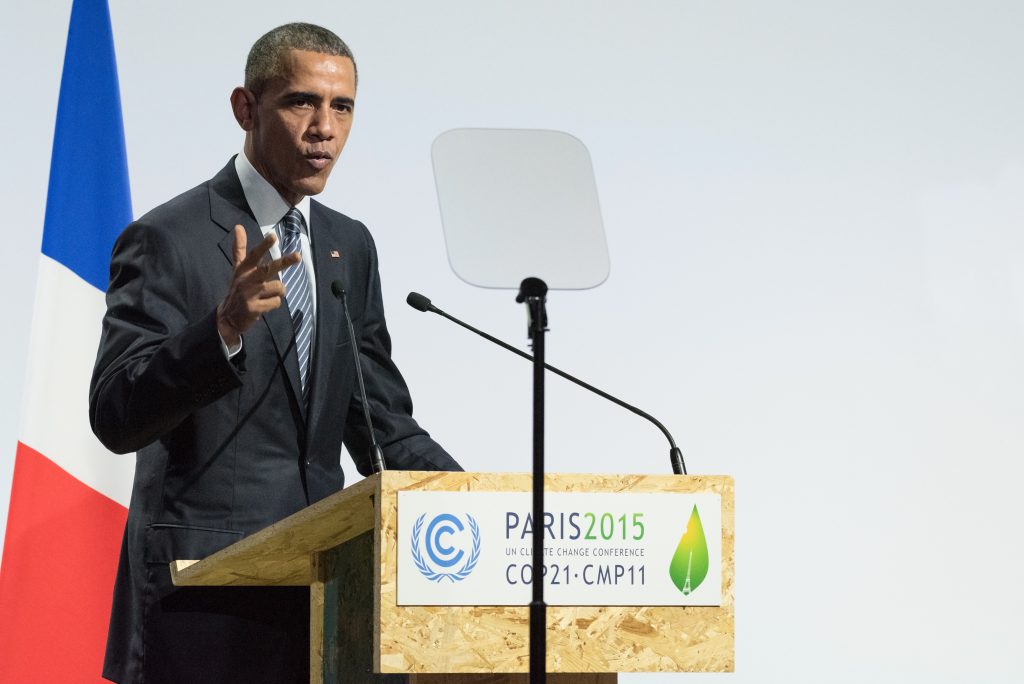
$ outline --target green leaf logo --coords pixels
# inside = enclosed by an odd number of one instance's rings
[[[703,582],[707,574],[709,566],[709,554],[704,530],[695,504],[686,528],[670,564],[669,573],[674,584],[684,595],[688,595]]]

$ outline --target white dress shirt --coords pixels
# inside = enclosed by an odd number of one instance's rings
[[[278,192],[253,166],[243,150],[235,157],[235,169],[241,184],[245,198],[264,236],[274,232],[277,225],[292,206],[285,201]],[[309,197],[303,197],[295,206],[303,216],[307,230],[300,234],[302,257],[301,263],[305,268],[309,279],[314,315],[317,309],[316,279],[313,264],[311,245],[312,230]],[[222,338],[222,345],[229,358],[235,356],[242,348],[241,342],[234,348],[229,348]],[[276,259],[281,257],[280,240],[271,247],[270,258]],[[250,251],[256,245],[247,245]]]

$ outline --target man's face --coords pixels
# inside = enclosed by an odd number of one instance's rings
[[[294,205],[304,196],[316,195],[322,191],[351,130],[356,89],[354,65],[349,58],[291,49],[283,64],[285,77],[269,80],[259,98],[254,100],[250,92],[240,88],[248,104],[249,117],[241,115],[233,93],[232,100],[239,123],[248,131],[246,152],[254,166],[278,191],[286,201]]]

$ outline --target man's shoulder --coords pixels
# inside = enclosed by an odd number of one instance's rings
[[[366,226],[360,221],[331,208],[312,198],[311,203],[311,212],[313,216],[313,220],[318,220],[325,221],[328,226],[335,226],[346,229],[355,229],[368,232]]]
[[[172,226],[183,222],[191,224],[200,216],[210,216],[210,204],[209,187],[210,181],[207,181],[153,208],[140,217],[137,222],[157,227],[164,226]]]
[[[146,212],[136,223],[157,227],[179,227],[185,225],[194,226],[204,224],[203,218],[210,222],[214,217],[216,204],[222,210],[232,214],[249,212],[234,167],[234,157],[219,172],[210,179],[178,195]]]
[[[311,200],[312,230],[314,234],[324,231],[330,233],[341,239],[348,241],[350,245],[354,242],[367,249],[374,249],[373,239],[366,225],[362,222],[327,206],[315,200]]]

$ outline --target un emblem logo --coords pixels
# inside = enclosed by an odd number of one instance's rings
[[[417,568],[427,579],[437,582],[447,579],[454,583],[465,579],[474,569],[479,559],[480,547],[480,533],[476,520],[470,515],[466,514],[471,540],[471,547],[467,556],[464,542],[459,549],[452,545],[452,538],[461,537],[465,540],[466,527],[458,517],[444,512],[434,517],[427,526],[426,535],[421,535],[426,514],[420,515],[413,526],[411,545],[412,558]],[[420,548],[420,537],[424,536],[424,546],[429,563],[424,558]],[[452,569],[462,563],[458,570]]]

